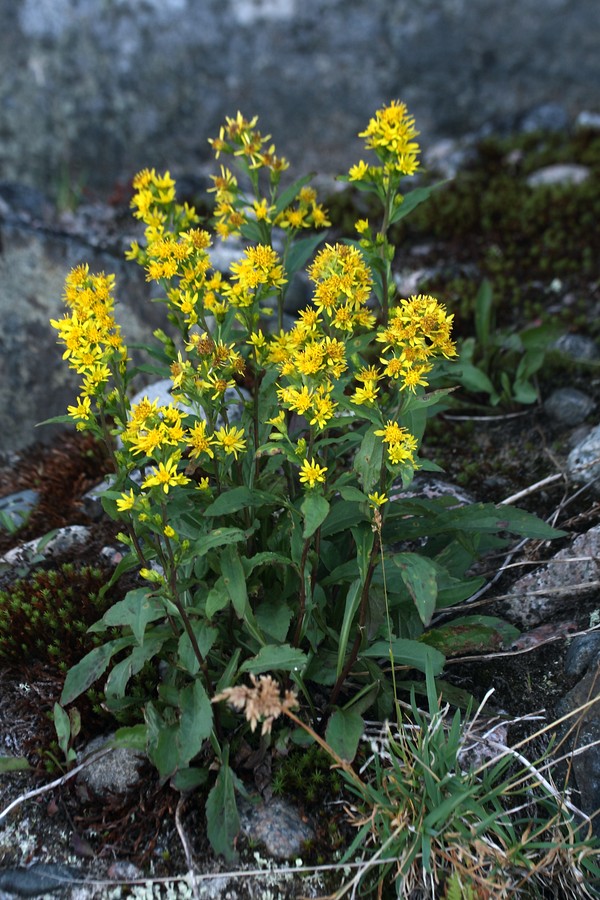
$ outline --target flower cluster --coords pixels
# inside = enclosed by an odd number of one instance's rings
[[[221,166],[220,175],[211,177],[215,185],[210,190],[215,193],[215,232],[223,238],[246,233],[244,226],[252,225],[259,228],[259,233],[263,239],[274,224],[292,235],[302,228],[321,228],[330,225],[326,211],[317,201],[316,190],[305,185],[300,188],[290,204],[281,209],[273,201],[273,196],[281,177],[281,173],[287,169],[289,164],[285,158],[277,156],[274,144],[268,144],[271,135],[263,136],[256,127],[258,118],[246,119],[238,112],[235,118],[226,117],[226,124],[220,128],[219,136],[209,140],[217,158],[223,153],[237,157],[251,182],[254,195],[250,200],[241,188],[235,175],[225,166]],[[261,171],[268,174],[267,196],[263,195],[259,187],[259,178]]]
[[[414,127],[415,123],[414,117],[409,115],[405,104],[398,101],[393,101],[390,105],[378,110],[364,131],[359,133],[360,137],[366,137],[366,147],[374,151],[382,164],[384,173],[389,176],[397,174],[406,176],[414,174],[418,167],[419,146],[415,139],[419,133]],[[357,165],[350,169],[350,180],[360,181],[377,174],[375,167],[371,167],[361,160]]]
[[[252,731],[256,729],[258,723],[262,721],[261,735],[270,734],[274,720],[280,715],[294,709],[299,705],[296,694],[291,690],[286,690],[282,698],[278,683],[269,675],[256,676],[250,673],[251,687],[240,685],[225,689],[211,699],[213,703],[226,701],[237,710],[243,711]]]
[[[427,386],[426,376],[433,367],[433,359],[440,355],[449,358],[456,355],[456,350],[450,336],[453,318],[436,299],[428,295],[415,295],[407,299],[402,299],[390,312],[389,323],[378,331],[376,340],[384,345],[383,354],[380,359],[385,375],[400,381],[403,388],[414,392],[418,385]]]
[[[114,319],[114,275],[91,274],[86,263],[73,269],[66,279],[64,301],[71,313],[59,320],[52,319],[51,324],[58,332],[59,340],[65,347],[62,359],[68,359],[68,365],[83,377],[80,396],[75,406],[68,406],[68,413],[75,422],[78,430],[85,430],[93,422],[92,399],[97,401],[105,395],[108,383],[113,373],[125,365],[127,351],[122,339],[119,326]]]

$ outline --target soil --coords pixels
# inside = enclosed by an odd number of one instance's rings
[[[74,781],[25,803],[15,820],[0,833],[0,860],[3,867],[59,857],[105,877],[109,861],[124,860],[159,878],[187,871],[185,852],[174,822],[180,794],[161,784],[149,765],[143,768],[140,786],[131,794],[108,800],[93,796]],[[429,429],[423,454],[443,467],[447,479],[462,486],[477,500],[498,503],[563,470],[565,459],[579,432],[553,423],[540,405],[482,410],[486,398],[476,397],[478,408],[449,409]],[[104,518],[96,522],[87,513],[81,497],[110,470],[110,463],[95,442],[82,434],[66,433],[49,446],[35,445],[0,468],[0,496],[28,487],[38,491],[41,499],[26,525],[15,538],[0,531],[0,555],[16,543],[44,535],[51,529],[74,524],[89,526],[91,537],[85,547],[61,561],[96,564],[101,548],[115,543],[117,527]],[[449,683],[481,700],[491,686],[495,689],[489,711],[502,710],[510,716],[522,716],[544,710],[550,718],[558,701],[572,685],[564,676],[563,662],[569,634],[587,629],[599,603],[592,601],[571,606],[525,649],[481,655],[479,660],[450,659],[444,676]],[[0,732],[7,752],[28,757],[34,771],[11,774],[0,782],[0,811],[14,798],[60,774],[47,752],[58,754],[50,713],[60,694],[62,677],[58,671],[40,663],[19,661],[0,667]],[[524,495],[518,505],[574,535],[600,523],[600,501],[590,490],[579,491],[562,479]],[[327,861],[349,836],[342,810],[333,802],[316,805],[300,799],[301,810],[317,828],[317,838],[304,859],[310,862]],[[600,409],[600,380],[592,366],[551,358],[538,377],[542,399],[565,382],[586,392]],[[522,572],[518,565],[529,566],[558,552],[565,540],[551,542],[530,541],[520,549],[488,595],[483,596],[477,611],[502,615],[502,604],[496,600]],[[194,858],[201,871],[221,872],[226,867],[209,853],[200,806],[190,797],[182,813],[183,828],[192,843]],[[214,896],[281,896],[299,896],[273,882],[273,894],[264,893],[265,875],[258,894],[250,886]],[[506,552],[482,561],[481,570],[492,579],[504,565]],[[255,867],[257,848],[240,840],[241,862]],[[90,716],[85,723],[85,737],[106,729],[106,719]],[[597,296],[600,272],[588,271],[588,297]],[[464,243],[461,248],[461,267],[466,268]],[[581,293],[581,272],[577,272],[577,290]],[[521,327],[523,307],[514,326]]]

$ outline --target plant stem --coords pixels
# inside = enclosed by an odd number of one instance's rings
[[[298,618],[292,645],[296,648],[299,643],[305,615],[306,601],[306,591],[305,570],[307,557],[312,541],[309,537],[305,542],[303,548],[299,567],[300,571],[299,605]]]

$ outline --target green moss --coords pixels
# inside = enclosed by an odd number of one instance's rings
[[[10,662],[25,661],[46,663],[64,673],[96,645],[102,642],[101,636],[86,634],[89,626],[98,621],[114,600],[101,596],[101,591],[109,576],[99,568],[68,563],[54,570],[38,570],[26,578],[15,580],[8,589],[0,592],[0,659]]]

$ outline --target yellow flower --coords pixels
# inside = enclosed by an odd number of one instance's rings
[[[351,167],[349,171],[349,180],[354,181],[364,180],[368,176],[369,172],[369,166],[362,159],[359,163]]]
[[[300,468],[299,479],[301,483],[308,485],[309,488],[313,488],[317,483],[325,483],[325,472],[327,471],[327,467],[323,467],[316,463],[313,456],[313,458],[310,462],[305,458]]]
[[[244,438],[244,432],[242,428],[225,426],[215,431],[214,436],[215,440],[222,446],[226,454],[233,454],[236,459],[238,458],[238,452],[243,452],[246,448],[246,442]]]
[[[164,535],[168,538],[171,539],[176,537],[176,533],[174,529],[169,525],[166,525],[163,530]]]
[[[419,164],[417,158],[420,151],[418,143],[414,139],[420,133],[414,128],[415,118],[409,115],[405,104],[395,100],[390,105],[377,111],[374,118],[370,120],[366,129],[358,135],[366,138],[366,148],[374,150],[387,169],[406,175],[412,175],[417,169]]]
[[[385,494],[380,494],[377,492],[372,493],[374,494],[369,494],[368,497],[369,500],[374,507],[379,507],[389,501]]]
[[[362,235],[366,233],[369,229],[369,223],[368,219],[360,219],[356,221],[354,228],[355,227],[356,232]]]
[[[202,453],[206,453],[211,459],[215,456],[211,445],[214,443],[213,438],[206,436],[206,429],[207,423],[203,419],[195,423],[188,433],[188,442],[191,448],[190,457],[194,459],[198,458]]]
[[[205,492],[210,490],[210,485],[208,477],[201,477],[195,489]]]
[[[121,498],[116,500],[117,509],[122,512],[129,510],[134,507],[135,501],[135,497],[132,488],[128,493],[124,491],[121,495]]]
[[[181,473],[177,473],[177,466],[179,459],[178,452],[168,459],[166,463],[160,462],[158,468],[153,467],[151,475],[146,478],[142,485],[143,490],[156,486],[161,487],[167,494],[170,487],[187,483],[191,480]]]

